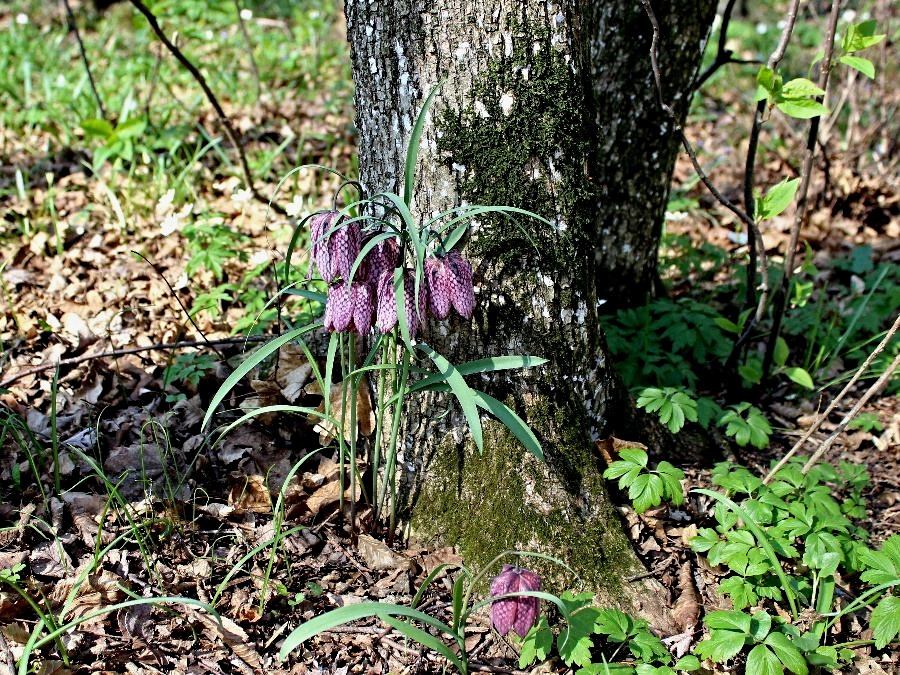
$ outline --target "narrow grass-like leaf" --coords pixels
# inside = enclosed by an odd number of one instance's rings
[[[385,615],[381,617],[383,621],[410,639],[427,648],[439,654],[445,658],[461,672],[465,672],[466,669],[462,660],[450,650],[450,648],[438,638],[414,626],[408,622],[395,618],[390,615]]]
[[[426,118],[435,96],[442,83],[438,83],[431,90],[423,103],[415,122],[407,148],[407,153],[404,172],[404,202],[411,206],[414,184],[416,163],[418,156],[420,142],[423,131]]]
[[[464,376],[479,373],[493,372],[514,369],[535,367],[545,364],[548,360],[540,357],[525,355],[512,355],[508,356],[492,357],[465,362],[456,366],[456,370]],[[409,391],[413,392],[425,389],[436,383],[445,382],[445,378],[438,373],[428,376],[410,385]]]
[[[287,655],[308,639],[322,632],[368,617],[403,616],[412,618],[434,627],[450,636],[455,637],[450,627],[429,615],[409,607],[394,604],[373,602],[364,602],[338,608],[316,617],[298,626],[286,637],[279,652],[279,659],[284,660]]]
[[[475,393],[465,381],[461,373],[446,359],[425,343],[420,343],[419,348],[432,359],[439,371],[444,376],[452,391],[458,400],[468,423],[471,436],[479,451],[483,451],[483,437],[482,430]]]
[[[220,433],[219,439],[223,438],[235,428],[260,415],[272,413],[282,413],[303,414],[317,417],[334,425],[336,430],[340,428],[340,423],[332,416],[313,408],[284,404],[276,404],[253,409],[247,412],[237,420],[224,427]]]
[[[421,600],[422,597],[427,589],[445,569],[450,569],[456,567],[461,567],[461,565],[454,563],[441,563],[434,568],[426,577],[417,591],[411,603],[412,608],[416,608]]]
[[[229,377],[225,380],[211,400],[202,422],[201,429],[204,429],[220,404],[239,381],[264,360],[283,346],[322,325],[318,323],[314,323],[293,330],[267,343],[261,347],[241,363]]]
[[[545,461],[541,444],[529,426],[511,409],[500,401],[478,390],[473,390],[476,405],[488,411],[502,423],[521,442],[525,449],[541,461]]]

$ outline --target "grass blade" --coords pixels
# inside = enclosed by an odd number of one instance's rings
[[[293,630],[285,639],[279,652],[279,659],[284,660],[287,655],[308,639],[320,633],[345,624],[369,617],[404,616],[416,619],[449,635],[453,636],[452,630],[445,624],[427,614],[409,607],[393,604],[373,602],[365,602],[357,604],[343,606],[316,617],[302,624]]]
[[[267,343],[261,347],[239,365],[235,370],[223,383],[212,399],[208,407],[201,426],[201,430],[205,428],[218,406],[239,381],[264,360],[283,346],[322,325],[315,323],[295,329]]]
[[[471,436],[479,451],[483,451],[483,439],[482,428],[477,406],[475,393],[465,381],[462,374],[445,358],[424,343],[419,343],[419,348],[432,360],[458,400],[468,423]]]

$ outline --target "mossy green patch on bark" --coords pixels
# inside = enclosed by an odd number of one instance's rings
[[[605,495],[603,480],[581,438],[556,439],[546,465],[536,460],[501,424],[486,422],[483,454],[468,442],[463,450],[448,438],[436,454],[429,482],[419,497],[411,525],[414,538],[426,541],[440,541],[456,545],[468,565],[476,569],[489,563],[497,555],[508,550],[535,551],[565,561],[589,590],[612,598],[627,575],[641,571],[615,513]],[[576,577],[562,566],[542,558],[523,558],[519,564],[537,570],[544,578],[545,588],[558,593],[576,585]],[[540,428],[541,432],[563,433],[572,420],[558,419],[551,424],[556,429]]]
[[[517,23],[511,26],[512,56],[495,58],[473,84],[471,97],[462,111],[445,110],[438,122],[438,148],[450,162],[461,168],[459,194],[470,203],[495,204],[526,208],[555,223],[553,227],[532,219],[517,218],[518,227],[499,217],[486,218],[495,226],[472,240],[468,247],[475,256],[497,256],[502,260],[538,256],[549,266],[586,264],[573,259],[571,252],[592,244],[597,192],[585,175],[590,142],[584,88],[568,56],[553,45],[548,28]]]

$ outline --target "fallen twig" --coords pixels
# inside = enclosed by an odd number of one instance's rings
[[[206,347],[212,345],[222,345],[259,342],[278,337],[278,333],[273,335],[240,336],[210,340],[198,340],[182,341],[171,343],[159,343],[147,346],[127,348],[83,355],[40,365],[25,370],[0,381],[0,389],[5,388],[25,377],[63,366],[77,365],[93,360],[105,358],[117,358],[122,356],[152,351],[161,351],[188,348]]]
[[[866,371],[875,359],[886,347],[900,326],[900,315],[898,315],[890,329],[882,340],[855,373],[851,379],[823,412],[815,419],[813,423],[789,451],[768,473],[763,480],[764,485],[769,483],[777,472],[790,460],[811,437]],[[896,358],[894,366],[896,366]]]

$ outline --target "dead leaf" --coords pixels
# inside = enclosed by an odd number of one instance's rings
[[[647,451],[647,446],[639,442],[633,441],[628,441],[611,436],[608,438],[596,441],[595,446],[607,465],[617,460],[620,451],[627,448],[638,448]]]
[[[676,601],[672,611],[672,617],[678,629],[685,632],[690,631],[697,623],[700,613],[700,600],[693,581],[692,567],[690,561],[684,561],[679,571],[679,585],[681,593]]]
[[[360,381],[357,393],[357,400],[356,415],[358,432],[364,436],[371,436],[375,426],[375,417],[372,407],[370,392],[364,376]],[[340,383],[336,383],[331,386],[330,398],[331,414],[334,419],[343,421],[343,432],[344,440],[349,442],[351,435],[351,423],[349,411],[343,413],[344,386]],[[334,423],[316,417],[314,429],[319,433],[319,441],[323,446],[331,443],[336,436],[337,427]],[[321,394],[317,381],[305,386],[306,393],[313,394]],[[325,411],[324,400],[317,409],[320,413]]]
[[[327,509],[336,505],[340,502],[341,490],[340,482],[336,480],[327,483],[321,488],[315,491],[308,499],[306,505],[310,513],[314,516]],[[349,500],[351,495],[349,489],[344,491],[344,497],[345,501]]]
[[[249,636],[240,626],[228,617],[220,615],[220,621],[192,607],[185,607],[191,616],[205,627],[212,637],[219,637],[234,653],[240,659],[256,672],[265,672],[260,655],[255,648],[249,641]]]
[[[246,476],[238,472],[231,473],[232,485],[229,495],[229,503],[234,509],[235,513],[249,512],[262,513],[270,513],[272,508],[271,496],[262,476],[257,474]]]
[[[358,550],[361,556],[371,570],[381,571],[385,570],[408,569],[412,568],[412,561],[391,549],[384,543],[366,534],[361,534],[358,541]]]

